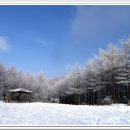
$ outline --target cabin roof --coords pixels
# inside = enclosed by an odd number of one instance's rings
[[[16,89],[6,90],[9,92],[21,92],[28,93],[32,93],[32,91],[22,88],[18,88]]]

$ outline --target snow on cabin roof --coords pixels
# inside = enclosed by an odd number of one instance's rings
[[[6,90],[9,92],[21,92],[32,93],[32,91],[22,88],[18,88],[19,89]]]

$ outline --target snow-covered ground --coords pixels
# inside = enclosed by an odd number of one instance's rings
[[[121,105],[103,106],[93,106],[83,105],[79,106],[71,105],[55,104],[45,103],[4,103],[0,102],[0,125],[8,126],[9,125],[27,125],[31,126],[38,125],[61,125],[59,126],[66,125],[114,125],[130,125],[130,107],[120,104]]]

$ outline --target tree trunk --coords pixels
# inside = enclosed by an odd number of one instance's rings
[[[130,106],[130,86],[128,86],[128,103]]]
[[[116,92],[115,79],[114,72],[114,68],[113,68],[112,81],[112,88],[113,86],[112,91],[113,89],[112,94],[112,99],[115,104],[116,102]]]

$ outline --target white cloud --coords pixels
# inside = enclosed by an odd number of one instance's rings
[[[9,44],[8,43],[6,38],[1,36],[0,37],[0,51],[4,52],[8,52],[10,48]]]

